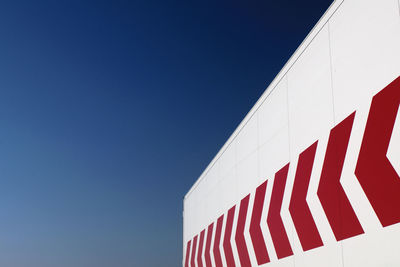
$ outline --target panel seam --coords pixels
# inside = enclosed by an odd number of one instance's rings
[[[286,92],[287,100],[286,98],[287,104],[287,114],[288,132],[288,144],[289,156],[289,160],[290,162],[291,152],[291,144],[290,135],[291,137],[290,130],[290,116],[289,111],[290,113],[289,106],[289,82],[288,75],[285,75],[286,81]]]
[[[400,18],[400,0],[398,0],[398,6],[399,16]]]
[[[331,87],[332,99],[333,119],[334,124],[333,127],[335,127],[336,123],[335,114],[335,110],[334,91],[333,72],[333,65],[332,52],[331,39],[330,20],[327,21],[328,35],[329,54],[330,62],[330,71]],[[341,254],[342,262],[342,266],[345,267],[344,258],[344,254],[343,243],[340,243]]]
[[[290,120],[289,101],[289,70],[284,77],[286,79],[286,83],[287,109],[287,114],[288,132],[288,140],[289,164],[290,164],[291,158],[291,142],[290,138],[291,134],[290,129]],[[290,244],[290,241],[294,240],[295,236],[294,232],[293,231],[289,234],[291,234],[291,239],[289,242]],[[293,256],[293,267],[297,266],[296,265],[296,263],[294,255]],[[289,174],[289,169],[288,172],[287,177]],[[290,169],[290,165],[289,166]]]
[[[333,66],[332,53],[331,40],[331,36],[330,25],[329,21],[327,22],[328,36],[329,55],[330,63],[330,77],[331,89],[332,103],[333,117],[333,121],[334,125],[333,125],[334,127],[336,123],[335,114],[335,109],[334,92],[333,73]]]

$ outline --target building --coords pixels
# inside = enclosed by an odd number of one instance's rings
[[[400,98],[400,0],[337,0],[330,7],[227,141],[184,198],[183,235],[183,266],[274,266],[278,267],[341,266],[400,266],[400,121],[398,113]]]

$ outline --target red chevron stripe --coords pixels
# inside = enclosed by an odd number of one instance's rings
[[[235,238],[236,243],[240,262],[242,267],[251,267],[251,264],[248,252],[244,235],[244,229],[247,215],[247,211],[249,202],[250,195],[247,195],[246,197],[241,200],[238,218],[238,220]]]
[[[228,210],[227,219],[224,239],[223,246],[226,260],[227,264],[228,267],[235,267],[235,263],[231,244],[231,236],[235,211],[235,206],[234,206]]]
[[[384,227],[400,222],[400,177],[386,156],[400,104],[400,77],[399,77],[373,97],[369,114],[356,167],[355,174],[381,223]],[[355,213],[341,185],[340,180],[355,114],[354,112],[331,130],[317,193],[334,234],[338,241],[361,234],[363,230]],[[306,200],[307,193],[317,145],[317,141],[300,154],[289,209],[303,249],[307,250],[323,245]],[[267,222],[278,258],[283,258],[293,254],[280,213],[288,173],[289,163],[274,175],[275,176]],[[250,234],[259,266],[270,261],[261,229],[260,223],[267,183],[267,181],[257,187],[250,227]],[[251,266],[248,252],[244,236],[244,231],[249,199],[249,194],[241,201],[235,238],[238,250],[241,266]],[[223,245],[228,266],[235,266],[231,243],[231,237],[235,206],[228,211]],[[218,218],[213,249],[216,267],[222,267],[222,261],[219,247],[224,214]],[[189,267],[189,258],[191,266],[195,266],[196,249],[198,235],[188,242],[186,248],[185,267]],[[213,227],[213,223],[208,226],[205,254],[206,267],[212,266],[210,254]],[[198,266],[203,266],[202,255],[205,230],[200,233],[200,240],[197,258]]]
[[[275,178],[272,192],[269,210],[267,218],[267,222],[270,230],[271,236],[276,252],[278,259],[293,255],[293,252],[288,239],[286,231],[283,224],[282,219],[280,214],[284,191],[286,183],[289,166],[288,164],[280,170],[275,174]]]
[[[307,203],[306,198],[314,161],[318,140],[314,144],[309,147],[299,155],[295,178],[289,208],[290,213],[292,217],[294,225],[304,251],[306,251],[318,247],[323,246],[323,243]]]
[[[221,232],[222,228],[223,220],[224,215],[222,215],[218,218],[217,222],[215,238],[214,243],[213,251],[214,255],[215,265],[217,267],[222,267],[222,260],[220,250],[220,244]]]
[[[189,261],[190,253],[191,241],[190,239],[187,243],[186,250],[185,265],[183,266],[188,267],[189,267]]]
[[[359,221],[340,183],[340,180],[344,162],[355,114],[354,112],[331,130],[328,143],[325,157],[321,174],[321,177],[317,193],[330,225],[337,241],[352,237],[364,233]]]
[[[261,217],[264,203],[267,184],[268,180],[264,182],[264,183],[257,187],[255,197],[252,214],[250,225],[250,229],[249,230],[258,265],[261,265],[270,262],[270,260],[260,225]]]
[[[214,223],[211,223],[208,227],[207,231],[207,235],[205,251],[205,266],[208,267],[212,267],[210,252],[211,248],[211,242],[213,230],[213,227]]]
[[[400,77],[399,77],[373,97],[364,134],[357,164],[355,174],[381,223],[385,227],[400,222],[400,178],[396,171],[386,156],[393,130],[400,102]]]
[[[203,251],[204,237],[205,233],[205,229],[200,233],[200,237],[198,250],[197,259],[198,267],[203,267],[202,255]]]
[[[198,236],[196,235],[193,240],[192,247],[191,263],[191,267],[195,267],[195,257],[197,245],[197,240]]]

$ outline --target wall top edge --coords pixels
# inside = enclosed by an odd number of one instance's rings
[[[213,166],[223,154],[230,145],[235,139],[240,132],[264,102],[274,90],[281,80],[285,77],[287,73],[292,67],[318,34],[325,25],[338,9],[345,0],[335,0],[325,12],[319,20],[292,55],[272,81],[255,104],[247,114],[228,139],[222,147],[214,157],[196,181],[189,190],[184,197],[184,200],[186,200],[199,184]]]

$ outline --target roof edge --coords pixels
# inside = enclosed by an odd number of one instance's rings
[[[308,47],[321,30],[329,20],[332,16],[338,9],[345,0],[335,0],[324,13],[302,42],[272,81],[254,105],[221,148],[204,170],[196,181],[185,195],[183,200],[187,199],[199,184],[205,176],[214,165],[248,122],[263,103],[274,90],[277,85],[281,81],[303,53]]]

